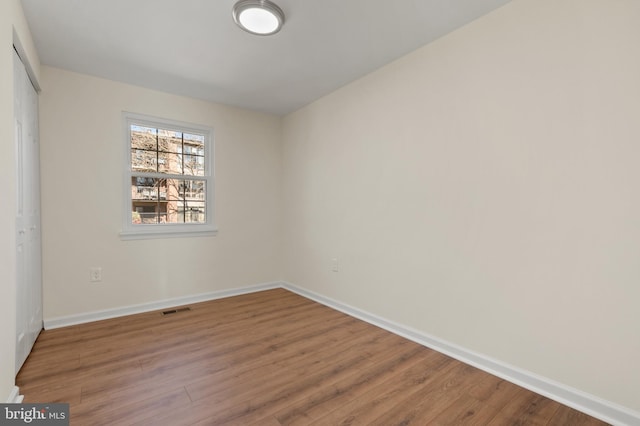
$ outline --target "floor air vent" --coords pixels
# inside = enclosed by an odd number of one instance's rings
[[[164,311],[160,314],[163,316],[174,314],[187,311],[191,311],[191,308],[189,307],[184,307],[182,308],[172,309]]]

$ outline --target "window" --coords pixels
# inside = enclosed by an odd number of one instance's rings
[[[126,150],[124,223],[121,238],[126,239],[214,235],[216,230],[213,224],[213,190],[212,155],[213,147],[211,128],[124,112]]]

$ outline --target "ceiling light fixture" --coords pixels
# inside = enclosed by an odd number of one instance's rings
[[[250,33],[258,35],[271,35],[277,33],[283,26],[285,17],[283,11],[275,4],[269,0],[240,0],[233,6],[233,18],[237,25],[244,30]]]

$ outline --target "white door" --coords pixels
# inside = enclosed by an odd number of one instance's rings
[[[16,226],[17,297],[16,348],[16,374],[21,368],[42,328],[42,279],[41,256],[40,202],[38,111],[38,96],[18,55],[14,51],[14,113],[16,153],[16,171],[17,193]]]

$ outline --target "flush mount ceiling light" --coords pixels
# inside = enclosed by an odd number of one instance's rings
[[[277,5],[268,0],[240,0],[233,6],[233,18],[237,25],[244,30],[250,33],[258,35],[271,35],[277,33],[282,27],[284,23],[284,13]]]

